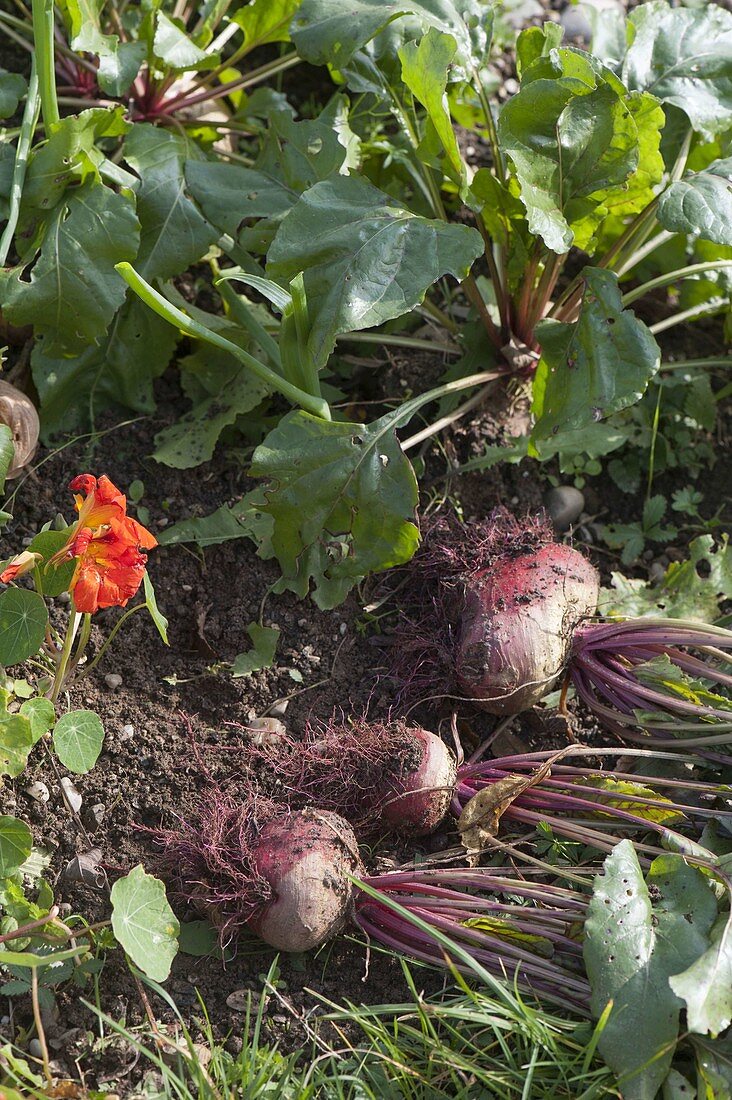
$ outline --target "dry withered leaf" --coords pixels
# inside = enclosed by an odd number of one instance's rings
[[[550,775],[552,765],[571,750],[573,746],[567,746],[543,763],[530,775],[510,775],[493,783],[479,791],[465,806],[457,822],[462,844],[466,849],[469,866],[476,866],[481,852],[490,844],[497,834],[501,817],[514,801],[523,793]]]
[[[16,478],[32,459],[38,443],[40,427],[38,414],[31,400],[22,392],[7,382],[0,380],[0,423],[7,425],[12,430],[15,454],[6,478]]]

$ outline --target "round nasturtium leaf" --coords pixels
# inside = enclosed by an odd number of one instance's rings
[[[42,598],[37,593],[24,589],[12,587],[0,594],[0,665],[7,667],[17,664],[36,654],[44,641],[48,617],[47,609]]]
[[[168,977],[172,962],[178,950],[178,938],[180,926],[167,900],[164,884],[158,879],[148,874],[141,865],[136,865],[128,875],[114,883],[111,891],[112,913],[112,927],[115,937],[135,964],[149,977],[155,981],[164,981]]]
[[[91,770],[97,760],[102,747],[104,736],[104,728],[98,715],[94,711],[79,710],[72,711],[61,717],[54,727],[53,736],[53,745],[59,759],[64,766],[76,774],[83,774]]]
[[[5,878],[13,874],[23,865],[30,855],[32,847],[32,833],[25,823],[11,816],[0,816],[0,879]]]

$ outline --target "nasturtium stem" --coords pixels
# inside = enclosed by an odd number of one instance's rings
[[[84,669],[84,675],[90,673],[99,663],[107,651],[123,624],[134,614],[138,611],[147,608],[147,602],[136,605],[126,611],[118,620],[103,644],[92,660]]]
[[[50,701],[55,704],[62,689],[68,666],[74,641],[82,615],[76,610],[72,594],[70,608],[70,616],[64,641],[49,697]]]
[[[11,185],[7,223],[0,239],[0,268],[5,265],[13,239],[19,216],[21,199],[29,154],[40,111],[39,83],[35,57],[33,57],[27,95],[15,157]]]
[[[54,0],[32,0],[32,14],[35,54],[38,70],[40,94],[44,124],[47,131],[60,121],[60,117],[57,100],[54,55]]]
[[[292,384],[237,345],[195,321],[171,303],[140,276],[129,263],[123,262],[114,266],[117,271],[137,295],[155,312],[186,335],[199,339],[230,353],[273,389],[315,416],[328,421],[332,419],[329,406],[324,399],[315,397]]]
[[[659,276],[625,293],[622,297],[622,303],[624,307],[639,299],[652,290],[673,284],[686,278],[709,271],[720,270],[732,267],[732,260],[723,260],[719,259],[690,265]]]

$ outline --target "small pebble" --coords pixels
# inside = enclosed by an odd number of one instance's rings
[[[289,699],[284,699],[276,702],[270,709],[271,716],[281,717],[285,714],[289,704]]]
[[[71,883],[77,881],[100,890],[104,888],[106,880],[105,872],[100,866],[102,855],[102,850],[96,847],[77,855],[67,863],[62,873],[63,878]]]
[[[41,781],[36,781],[28,786],[25,793],[35,800],[42,803],[47,803],[50,798],[50,792],[46,784]]]
[[[117,690],[123,684],[123,679],[121,675],[117,673],[112,673],[105,675],[104,679],[107,686],[110,690]]]
[[[84,812],[82,819],[85,826],[92,831],[100,827],[106,814],[106,808],[104,804],[98,803],[87,808]]]
[[[341,636],[344,636],[347,632],[348,627],[346,622],[341,622],[340,625],[339,629]]]
[[[567,39],[578,40],[585,44],[589,44],[592,36],[592,28],[589,20],[585,14],[575,6],[569,6],[561,13],[559,21],[563,28]]]
[[[81,808],[83,800],[78,791],[69,777],[62,777],[60,783],[65,799],[73,812],[78,813]]]
[[[69,592],[64,592],[56,597],[56,601],[60,604],[65,605],[70,603],[71,596]]]
[[[258,746],[265,745],[274,746],[283,741],[287,733],[285,725],[276,717],[261,717],[247,723],[248,740],[253,744]]]
[[[164,528],[168,525],[170,521],[167,517],[161,517],[157,522],[158,528]]]
[[[548,491],[544,497],[544,504],[557,533],[564,533],[578,519],[584,510],[585,500],[583,493],[573,486],[559,486]]]
[[[661,583],[664,579],[666,571],[664,567],[660,562],[656,561],[651,564],[649,571],[650,580],[655,584]]]
[[[122,740],[126,741],[132,739],[135,734],[135,729],[134,725],[130,723],[126,723],[126,724],[122,726],[120,734]]]
[[[36,1037],[35,1039],[30,1040],[28,1049],[32,1057],[39,1058],[43,1058],[43,1048],[40,1042]]]

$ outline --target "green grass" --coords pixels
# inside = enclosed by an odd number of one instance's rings
[[[562,1018],[526,1001],[507,986],[490,991],[470,988],[458,975],[459,990],[438,998],[422,998],[407,964],[402,965],[412,999],[403,1003],[370,1006],[332,1003],[319,997],[323,1011],[308,1026],[311,1037],[306,1046],[292,1053],[281,1052],[264,1038],[264,997],[258,1010],[246,1012],[241,1033],[246,1038],[240,1054],[232,1055],[215,1037],[203,1002],[195,1039],[186,1028],[167,992],[152,982],[145,983],[177,1014],[177,1035],[168,1026],[163,1047],[157,1046],[149,1027],[131,1030],[96,1010],[103,1038],[97,1040],[97,1051],[116,1036],[123,1036],[139,1055],[144,1082],[130,1094],[124,1081],[108,1083],[109,1092],[161,1100],[378,1100],[592,1100],[621,1095],[614,1089],[612,1075],[595,1055],[598,1029],[585,1022]],[[25,1074],[19,1061],[12,1067],[5,1061],[7,1084],[19,1088],[24,1096],[44,1097],[47,1093]],[[274,965],[264,985],[273,990]]]

